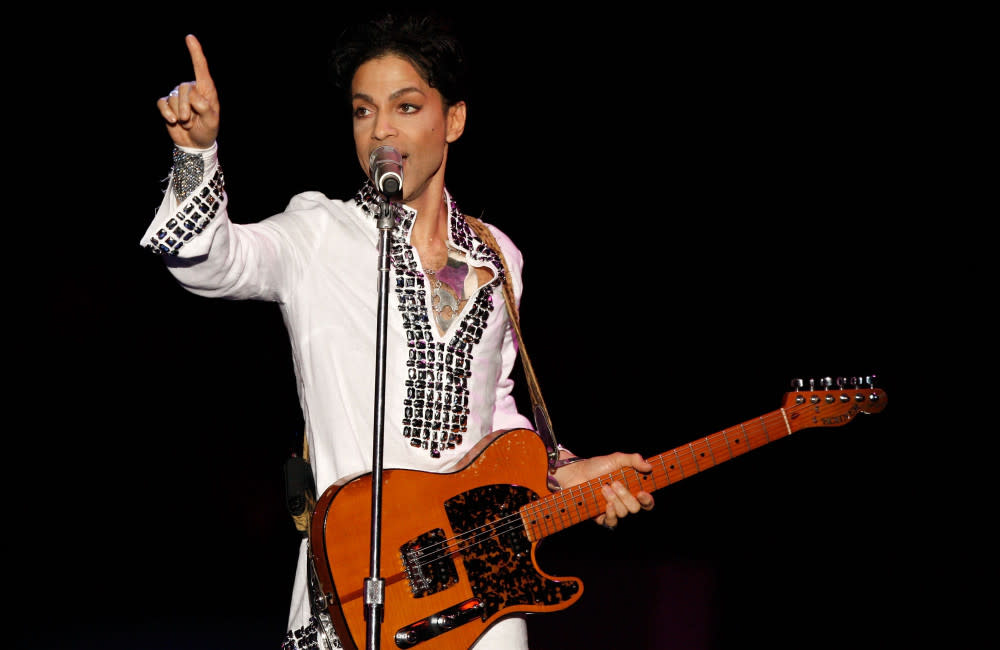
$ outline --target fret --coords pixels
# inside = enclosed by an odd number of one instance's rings
[[[667,482],[666,485],[671,485],[671,480],[667,471],[667,469],[663,459],[664,455],[661,454],[656,457],[656,459],[659,463]]]
[[[522,518],[525,522],[526,527],[532,532],[532,536],[534,540],[539,540],[545,536],[544,527],[540,524],[539,509],[538,505],[540,501],[535,501],[527,504],[521,508]]]
[[[695,471],[700,472],[701,470],[698,462],[696,453],[695,452],[692,443],[689,443],[688,446],[695,463]]]
[[[652,484],[652,489],[646,489],[647,493],[655,490],[659,487],[657,484],[655,476],[655,467],[654,470],[647,474],[637,474],[640,481],[640,485],[648,481]]]
[[[705,437],[705,441],[709,451],[709,454],[711,458],[713,466],[718,464],[715,458],[714,453],[712,449],[710,437]]]
[[[584,519],[579,510],[580,499],[578,497],[578,490],[571,488],[564,491],[564,498],[567,509],[567,515],[572,523],[578,523]]]
[[[677,464],[677,466],[680,471],[682,479],[686,477],[683,467],[680,461],[680,458],[678,454],[676,449],[673,450]]]
[[[600,502],[597,495],[594,490],[593,481],[592,480],[585,483],[591,493],[591,502],[593,506],[593,515],[599,513],[600,509]]]
[[[522,506],[520,513],[523,526],[527,537],[529,541],[534,542],[540,539],[535,533],[533,525],[529,522],[527,510]]]
[[[732,449],[725,429],[721,430],[721,434],[726,444],[730,460],[734,457]]]
[[[733,443],[735,445],[740,445],[741,440],[746,443],[745,436],[741,436],[738,432]],[[749,445],[745,444],[741,449],[740,453],[744,453],[745,451],[749,449]],[[742,433],[742,427],[741,430]]]
[[[620,481],[623,483],[627,490],[631,491],[628,479],[626,472],[626,468],[621,468],[617,471],[620,475]]]
[[[550,499],[543,499],[538,502],[540,505],[540,515],[541,513],[540,521],[543,523],[545,535],[549,535],[553,532],[557,532],[557,530],[550,531],[549,528],[552,522],[549,503]]]
[[[568,489],[574,494],[574,502],[573,507],[576,513],[577,520],[582,521],[586,518],[587,512],[585,509],[583,514],[580,513],[580,509],[585,503],[585,501],[582,490],[580,486],[574,486]]]
[[[566,498],[569,505],[568,511],[570,519],[576,523],[583,521],[585,517],[580,512],[580,505],[582,501],[579,496],[579,491],[576,486],[574,486],[563,492],[566,492]]]
[[[556,504],[558,508],[558,515],[561,526],[563,528],[567,527],[573,523],[572,518],[568,510],[567,505],[566,494],[564,490],[559,490],[556,494]]]

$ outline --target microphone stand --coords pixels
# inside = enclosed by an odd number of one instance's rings
[[[383,196],[377,223],[379,231],[378,256],[378,295],[376,359],[375,414],[373,438],[373,453],[370,556],[370,576],[365,580],[364,587],[368,650],[379,650],[380,638],[384,604],[384,581],[380,575],[383,452],[384,445],[385,379],[386,332],[389,278],[389,242],[394,219],[390,200]]]

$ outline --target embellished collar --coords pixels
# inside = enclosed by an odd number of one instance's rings
[[[466,221],[463,213],[450,193],[445,188],[445,199],[449,209],[447,244],[469,254],[472,259],[488,263],[498,270],[498,276],[495,281],[503,282],[504,270],[499,255],[476,235]],[[398,270],[421,271],[417,265],[410,240],[410,236],[417,212],[405,205],[393,204],[394,218],[392,256],[394,264]],[[367,179],[355,196],[355,200],[367,216],[377,219],[380,209],[379,195],[371,181]]]
[[[394,206],[394,224],[389,249],[395,276],[396,310],[405,333],[406,355],[405,395],[402,405],[401,432],[414,450],[421,450],[436,459],[445,454],[457,454],[463,446],[469,423],[470,384],[474,378],[472,361],[494,308],[494,289],[504,281],[504,269],[499,255],[477,237],[449,193],[445,190],[445,199],[449,208],[448,229],[448,245],[462,251],[467,258],[491,266],[498,271],[492,282],[479,288],[461,311],[461,321],[453,322],[440,337],[431,319],[432,302],[427,293],[430,289],[427,276],[417,262],[414,247],[408,242],[417,211],[404,206]],[[354,198],[366,215],[376,221],[380,213],[379,197],[370,181],[364,184]],[[479,381],[492,381],[489,376]]]

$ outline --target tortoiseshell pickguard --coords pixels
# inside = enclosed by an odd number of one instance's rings
[[[482,616],[484,620],[498,611],[516,605],[548,605],[557,604],[573,597],[580,588],[576,582],[561,582],[543,577],[534,567],[531,556],[531,544],[527,537],[518,509],[530,501],[539,499],[537,494],[523,486],[498,484],[478,487],[458,495],[446,501],[444,507],[450,523],[459,541],[458,547],[470,581],[471,590],[483,603]]]

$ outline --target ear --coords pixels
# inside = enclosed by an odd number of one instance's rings
[[[448,143],[453,143],[463,134],[465,126],[467,106],[463,100],[454,104],[448,108],[447,117],[447,130],[446,139]]]

